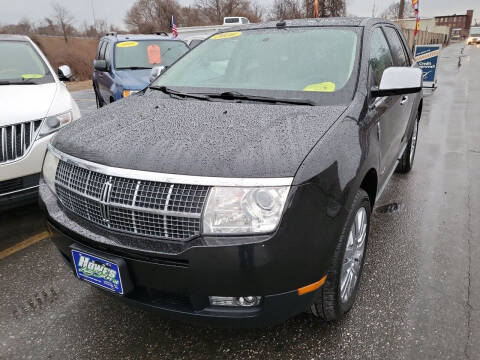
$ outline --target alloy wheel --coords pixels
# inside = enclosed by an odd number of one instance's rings
[[[359,278],[366,245],[367,229],[368,225],[367,212],[365,208],[361,207],[357,212],[349,233],[341,272],[340,283],[340,299],[342,303],[347,303],[350,299],[356,287]]]

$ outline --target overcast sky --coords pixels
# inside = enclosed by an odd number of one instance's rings
[[[103,19],[120,27],[124,27],[123,19],[127,10],[131,7],[135,0],[58,0],[58,2],[68,7],[75,18],[75,25],[80,26],[85,22],[92,23],[93,16],[92,5],[97,19]],[[52,0],[0,0],[0,24],[17,23],[21,18],[26,17],[34,21],[38,21],[51,13],[51,6]],[[480,0],[420,0],[421,17],[427,17],[439,15],[457,14],[461,14],[465,13],[467,9],[475,9],[474,17],[480,22]],[[347,0],[348,13],[360,16],[371,16],[374,2],[376,3],[377,15],[394,1],[392,0]],[[267,9],[273,2],[273,0],[255,0]],[[180,4],[187,5],[194,4],[196,0],[179,0]]]

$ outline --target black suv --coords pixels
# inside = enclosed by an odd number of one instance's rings
[[[345,19],[285,21],[252,25],[211,36],[169,68],[141,94],[90,114],[62,130],[50,145],[45,161],[40,193],[54,242],[77,277],[124,298],[174,316],[226,326],[253,326],[277,323],[306,310],[325,320],[338,320],[353,306],[365,257],[372,209],[394,172],[408,173],[413,165],[422,106],[422,74],[415,64],[400,30],[394,23],[380,19]]]

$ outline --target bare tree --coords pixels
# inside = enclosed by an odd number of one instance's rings
[[[143,33],[151,33],[155,31],[169,31],[171,28],[171,15],[175,16],[178,23],[181,24],[183,20],[181,14],[181,7],[177,1],[178,0],[137,0],[132,7],[127,13],[125,20],[125,22],[132,31],[137,31]]]
[[[68,42],[68,38],[74,30],[73,24],[74,17],[70,13],[67,8],[63,6],[59,3],[52,3],[53,14],[52,17],[56,22],[58,27],[60,28],[64,37],[65,42]]]
[[[399,5],[398,19],[402,19],[404,18],[405,8],[405,0],[400,0]]]
[[[271,12],[271,20],[283,20],[303,18],[306,17],[306,11],[305,4],[303,0],[275,0]]]
[[[209,19],[212,24],[221,24],[224,17],[233,16],[243,16],[249,18],[250,21],[255,22],[262,21],[264,10],[258,3],[247,0],[197,0],[196,3],[197,8],[201,10]]]
[[[272,10],[272,18],[279,19],[309,18],[314,17],[314,0],[275,0]],[[319,17],[332,17],[345,16],[346,12],[346,5],[345,0],[319,0]]]
[[[381,18],[383,18],[391,20],[395,20],[400,18],[400,2],[395,2],[386,8],[380,15]],[[403,17],[401,18],[410,18],[415,16],[413,9],[411,6],[406,6],[404,10]]]

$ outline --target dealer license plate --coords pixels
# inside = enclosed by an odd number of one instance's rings
[[[112,262],[105,259],[76,250],[72,250],[72,255],[77,276],[81,279],[106,289],[123,295],[124,291],[122,284],[119,266]]]

